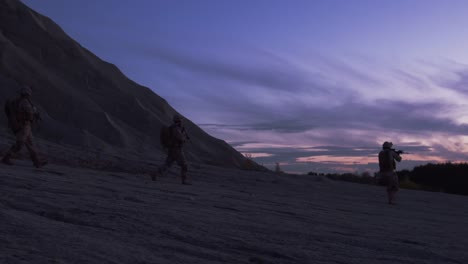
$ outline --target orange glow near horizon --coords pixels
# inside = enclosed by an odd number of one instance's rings
[[[301,157],[296,159],[296,162],[305,163],[311,162],[322,163],[333,163],[347,165],[362,164],[366,164],[375,162],[376,159],[373,157],[366,157],[344,156],[339,156],[321,155],[317,155],[319,156]]]
[[[265,153],[260,153],[250,152],[252,153],[248,152],[244,152],[242,153],[245,157],[252,158],[269,157],[275,156],[273,155],[275,154]]]
[[[358,156],[338,156],[322,155],[317,156],[301,157],[296,159],[296,162],[305,163],[311,162],[322,163],[333,163],[345,165],[365,165],[378,162],[377,155],[375,157],[369,156],[360,157]],[[443,163],[448,161],[442,157],[436,156],[424,155],[412,154],[405,154],[402,156],[403,160],[412,161],[423,161]],[[454,162],[462,162],[460,161],[451,161]]]

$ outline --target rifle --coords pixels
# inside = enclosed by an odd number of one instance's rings
[[[186,133],[185,127],[182,127],[182,132],[185,136],[188,142],[189,141],[191,140],[187,132]]]
[[[402,150],[390,149],[391,150],[395,152],[400,155],[403,154],[411,154]]]

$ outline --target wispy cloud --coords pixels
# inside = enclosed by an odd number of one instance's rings
[[[141,45],[133,47],[134,51],[147,58],[152,58],[178,67],[183,70],[221,80],[232,82],[236,82],[242,85],[263,87],[271,90],[288,91],[313,91],[317,93],[329,94],[329,89],[319,82],[322,77],[317,73],[309,72],[274,56],[258,58],[258,57],[251,61],[247,59],[240,63],[236,63],[235,60],[226,60],[222,58],[222,54],[207,54],[206,52],[194,53],[190,53],[184,50],[176,50],[156,44],[154,45]]]
[[[401,147],[414,154],[406,164],[415,164],[426,161],[459,160],[467,157],[462,152],[468,149],[464,143],[458,150],[451,150],[457,143],[445,141],[439,144],[427,138],[442,140],[446,137],[458,137],[468,131],[468,124],[452,117],[450,113],[460,116],[461,110],[468,110],[459,104],[450,104],[453,94],[444,94],[440,79],[428,75],[423,71],[413,71],[393,67],[375,72],[365,69],[366,65],[355,66],[347,61],[317,56],[312,67],[305,66],[305,61],[269,52],[260,52],[249,60],[242,58],[234,59],[218,54],[205,56],[206,50],[196,53],[192,51],[171,49],[156,45],[145,47],[135,47],[139,54],[175,68],[186,81],[178,80],[178,87],[184,95],[180,97],[182,112],[188,112],[194,121],[211,134],[238,144],[233,144],[240,152],[250,153],[261,163],[285,162],[285,167],[293,168],[307,164],[317,167],[340,168],[358,167],[364,169],[376,168],[375,156],[384,140],[401,142]],[[455,71],[446,73],[459,77],[443,83],[455,92],[463,92],[463,84],[468,82],[468,75]],[[255,147],[255,142],[266,144],[271,147]]]

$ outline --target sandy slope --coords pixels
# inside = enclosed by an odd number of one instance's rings
[[[157,182],[150,182],[148,176],[87,170],[57,166],[51,166],[38,170],[32,168],[29,163],[21,162],[15,167],[0,166],[0,263],[244,263],[468,263],[467,247],[468,243],[468,197],[444,194],[402,190],[398,206],[386,205],[383,190],[379,187],[336,182],[314,177],[291,176],[203,167],[192,170],[194,186],[180,185],[174,171]]]

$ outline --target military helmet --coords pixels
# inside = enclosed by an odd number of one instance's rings
[[[392,142],[386,142],[388,141],[384,142],[382,147],[384,148],[382,149],[388,149],[392,148],[393,144]]]
[[[25,85],[22,89],[21,87],[20,94],[21,95],[26,95],[31,96],[32,94],[32,90],[29,86]]]

